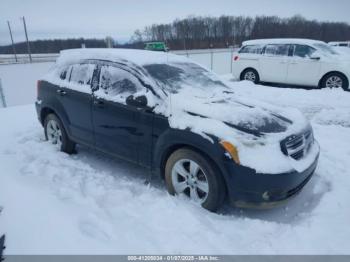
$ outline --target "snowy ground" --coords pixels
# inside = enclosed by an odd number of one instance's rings
[[[179,197],[172,197],[167,194],[162,181],[154,179],[150,185],[145,184],[146,175],[143,169],[82,147],[77,155],[69,156],[59,152],[43,140],[43,131],[37,120],[33,104],[0,109],[0,204],[3,208],[0,217],[0,234],[7,233],[7,254],[96,254],[161,253],[252,254],[350,254],[350,131],[350,93],[339,90],[308,90],[259,86],[248,83],[238,83],[235,88],[237,94],[243,94],[275,104],[296,107],[303,111],[313,124],[315,135],[321,146],[320,162],[314,177],[299,195],[283,207],[271,210],[260,211],[242,210],[226,207],[222,210],[222,214],[212,214]],[[19,88],[14,80],[11,89]]]

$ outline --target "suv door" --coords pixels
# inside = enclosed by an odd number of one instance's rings
[[[292,84],[298,85],[313,86],[317,86],[319,81],[319,75],[321,67],[321,61],[316,59],[310,59],[311,55],[317,50],[315,48],[305,45],[294,45],[293,55],[290,59],[289,67],[288,70],[287,83]]]
[[[271,44],[266,46],[265,47],[263,53],[260,57],[260,80],[264,82],[285,83],[287,76],[288,62],[289,58],[288,57],[290,45],[284,44]]]
[[[68,127],[70,131],[71,137],[74,141],[80,142],[88,144],[93,144],[93,128],[91,118],[91,112],[92,98],[91,83],[93,72],[95,68],[95,65],[88,63],[82,63],[80,64],[75,64],[68,67],[62,72],[60,77],[65,82],[65,87],[59,87],[57,90],[57,95],[59,100],[63,106],[68,118]]]
[[[131,95],[135,95],[139,92],[145,89],[137,77],[125,69],[119,67],[112,63],[108,63],[100,65],[99,82],[99,88],[93,94],[93,105],[92,114],[94,129],[96,147],[100,149],[146,166],[150,166],[151,162],[152,142],[152,133],[153,113],[145,108],[139,108],[126,105],[126,99]]]

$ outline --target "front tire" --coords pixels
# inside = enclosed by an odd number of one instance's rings
[[[337,88],[341,88],[346,91],[350,91],[349,86],[349,82],[347,78],[343,75],[339,73],[331,73],[324,77],[321,83],[321,87],[324,88],[331,88],[329,89]]]
[[[45,119],[44,124],[45,137],[47,141],[54,145],[61,151],[66,153],[71,154],[75,152],[75,143],[69,139],[69,138],[60,119],[54,114],[48,114]]]
[[[241,81],[245,80],[250,81],[256,84],[258,84],[260,82],[260,78],[258,72],[256,70],[252,69],[246,69],[241,73],[240,78]]]
[[[172,195],[184,194],[197,204],[210,211],[214,212],[222,206],[226,193],[226,188],[222,176],[215,166],[205,157],[195,151],[185,148],[175,151],[169,158],[165,167],[165,179],[168,192]]]

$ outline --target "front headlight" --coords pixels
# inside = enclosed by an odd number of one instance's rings
[[[227,141],[220,141],[221,147],[222,145],[225,150],[230,156],[237,164],[240,164],[240,162],[237,148],[234,145]]]

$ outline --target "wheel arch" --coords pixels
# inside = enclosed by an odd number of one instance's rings
[[[61,121],[66,131],[69,138],[71,138],[71,133],[69,127],[68,117],[64,111],[63,114],[59,114],[59,110],[57,110],[53,107],[48,105],[46,105],[42,107],[40,111],[40,122],[44,128],[45,120],[46,116],[50,114],[55,114]]]
[[[223,179],[226,195],[228,191],[229,190],[225,175],[223,171],[214,159],[206,152],[198,147],[195,146],[191,144],[181,143],[177,144],[174,144],[166,148],[162,155],[159,168],[160,174],[161,179],[165,180],[165,169],[167,161],[171,155],[175,152],[180,149],[188,149],[193,151],[201,155],[210,162],[210,166],[211,164],[219,173],[218,175]]]
[[[322,84],[326,77],[327,77],[332,74],[338,74],[343,76],[346,80],[348,85],[349,85],[349,79],[345,74],[340,71],[334,70],[335,71],[330,71],[324,74],[319,81],[318,86],[320,88],[322,88]]]
[[[243,76],[244,73],[248,70],[254,70],[257,74],[257,75],[260,80],[260,75],[257,69],[253,67],[250,66],[245,68],[241,71],[240,76],[240,80],[242,80]]]
[[[45,119],[47,116],[47,115],[51,114],[51,113],[56,115],[57,116],[56,112],[51,108],[49,107],[43,107],[40,112],[40,123],[44,126]]]

